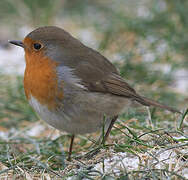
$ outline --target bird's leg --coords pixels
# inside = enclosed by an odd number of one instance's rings
[[[119,116],[114,116],[111,121],[109,126],[103,139],[101,143],[102,144],[104,144],[108,137],[114,124],[118,117]]]
[[[73,145],[75,135],[72,135],[71,138],[71,140],[69,148],[68,159],[66,160],[71,161],[71,157]]]

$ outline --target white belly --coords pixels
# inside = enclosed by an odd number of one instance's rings
[[[103,116],[111,117],[117,115],[121,113],[125,107],[129,106],[130,102],[128,99],[120,97],[107,94],[86,92],[84,92],[78,95],[80,96],[75,97],[71,100],[67,101],[67,105],[65,99],[64,105],[62,102],[62,108],[57,111],[50,111],[47,106],[40,104],[32,95],[29,101],[30,104],[40,117],[50,125],[57,129],[68,132],[72,134],[82,134],[94,132],[98,130],[102,126],[103,122]]]

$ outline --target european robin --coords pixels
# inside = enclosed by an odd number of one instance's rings
[[[72,150],[72,146],[75,134],[91,133],[99,129],[103,123],[103,117],[104,115],[112,119],[105,134],[104,141],[107,139],[111,129],[119,114],[121,114],[125,108],[131,105],[135,101],[145,106],[153,106],[165,109],[174,112],[179,112],[179,111],[168,106],[164,105],[140,95],[121,77],[113,64],[98,52],[84,45],[78,40],[62,29],[54,26],[39,27],[26,36],[23,41],[8,41],[11,43],[24,48],[25,52],[26,67],[24,77],[24,88],[26,97],[30,104],[43,120],[55,128],[72,134],[71,142],[68,159],[70,160]]]

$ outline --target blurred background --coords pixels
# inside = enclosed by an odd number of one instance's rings
[[[188,85],[188,22],[187,14],[188,0],[152,0],[144,0],[140,1],[134,0],[120,0],[116,1],[110,0],[97,0],[93,1],[85,0],[39,0],[16,0],[0,0],[0,7],[0,83],[0,118],[9,119],[13,114],[9,111],[14,111],[19,114],[16,118],[14,113],[13,118],[23,119],[35,119],[31,109],[28,107],[23,94],[22,80],[25,66],[23,49],[12,46],[6,42],[9,39],[16,39],[21,40],[31,31],[40,26],[49,25],[55,25],[63,28],[79,39],[85,44],[99,51],[103,54],[120,69],[122,76],[141,93],[145,95],[179,108],[186,108],[188,101],[187,97]],[[28,110],[32,115],[28,116]]]
[[[57,141],[47,143],[46,137],[49,137],[49,130],[44,132],[44,124],[33,125],[39,119],[27,103],[25,97],[22,84],[25,64],[24,59],[24,52],[22,48],[16,47],[7,43],[9,39],[12,40],[22,40],[31,31],[40,26],[53,25],[58,26],[69,32],[75,37],[81,40],[84,44],[97,50],[109,59],[119,69],[121,74],[138,92],[142,94],[179,109],[186,109],[188,106],[188,20],[188,0],[182,0],[115,0],[53,0],[0,0],[0,140],[2,145],[4,141],[13,140],[17,140],[22,144],[26,141],[36,147],[36,151],[34,155],[38,158],[38,146],[36,146],[36,141],[30,139],[30,136],[37,136],[43,139],[39,142],[45,142],[40,146],[42,154],[42,159],[47,159],[52,152],[61,154],[63,141],[63,147],[68,147],[68,142],[65,135],[63,140],[57,145]],[[127,120],[132,130],[145,132],[147,129],[145,121],[147,115],[142,109],[140,115],[136,112],[132,111],[120,117],[121,120]],[[151,112],[153,122],[158,122],[158,127],[173,129],[175,127],[175,116],[158,109]],[[6,143],[0,147],[0,162],[3,162],[8,168],[13,164],[9,163],[8,146]],[[80,138],[77,142],[76,146],[84,147],[88,144],[86,138]],[[28,146],[24,146],[19,152],[24,153],[28,151]],[[120,132],[120,136],[115,137],[116,140],[122,138],[122,133]],[[127,150],[131,151],[135,148],[134,144]],[[32,151],[26,155],[31,159],[30,155],[34,156]],[[52,166],[58,166],[59,161],[56,163],[52,162]],[[187,123],[183,126],[187,127]],[[116,135],[116,132],[111,134]],[[18,148],[16,145],[16,152]]]

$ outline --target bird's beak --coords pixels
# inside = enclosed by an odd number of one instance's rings
[[[24,48],[24,45],[22,41],[12,40],[7,41],[10,43],[21,47]]]

